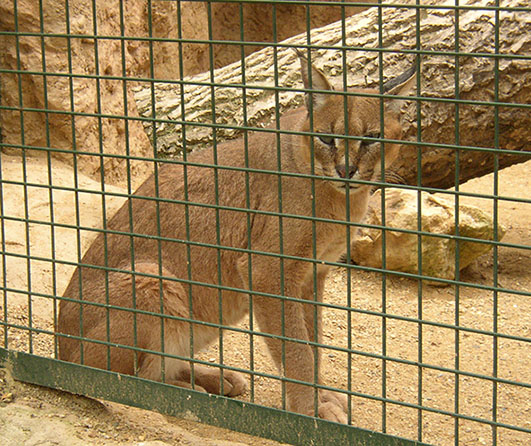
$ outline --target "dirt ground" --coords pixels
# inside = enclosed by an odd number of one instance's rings
[[[350,388],[361,396],[352,398],[352,418],[357,426],[415,439],[422,430],[422,441],[439,445],[455,444],[455,420],[450,416],[405,406],[396,403],[417,404],[444,411],[460,413],[468,417],[493,420],[493,399],[497,401],[495,417],[499,423],[531,430],[531,353],[529,341],[489,336],[497,324],[497,332],[520,338],[531,338],[531,301],[528,296],[464,286],[435,287],[397,276],[336,268],[328,279],[325,301],[346,306],[350,288],[352,312],[328,309],[324,314],[324,341],[332,346],[349,347],[356,352],[349,358],[346,353],[324,350],[324,383],[341,388]],[[37,259],[54,256],[63,261],[77,261],[76,230],[68,226],[77,223],[88,228],[101,225],[103,209],[109,214],[122,202],[121,197],[109,197],[102,206],[99,185],[82,176],[80,187],[94,192],[75,195],[70,189],[74,181],[70,167],[52,161],[50,170],[46,159],[28,158],[24,170],[20,158],[2,155],[3,205],[4,225],[6,251],[22,255],[5,257],[5,286],[17,290],[31,289],[32,293],[61,294],[72,272],[72,266]],[[102,402],[12,381],[6,370],[0,369],[0,437],[6,445],[120,445],[272,445],[276,443],[112,403]],[[499,287],[528,294],[531,289],[531,203],[498,200],[499,219],[507,231],[503,242],[524,245],[529,249],[499,247],[497,254]],[[33,326],[52,331],[54,311],[53,300],[45,297],[28,297],[24,293],[8,292],[0,307],[0,317],[12,324],[28,325],[30,311]],[[531,434],[501,427],[494,430],[487,424],[462,418],[457,429],[459,445],[489,445],[497,436],[497,444],[505,446],[531,444]],[[499,172],[499,196],[531,200],[530,161]],[[249,369],[249,340],[242,335],[230,333],[224,338],[224,363]],[[493,256],[490,252],[461,273],[461,281],[487,286],[493,284]],[[256,377],[253,384],[255,402],[274,407],[281,407],[281,388],[278,380]],[[254,370],[275,374],[261,339],[255,336]],[[494,176],[490,175],[461,185],[462,191],[493,194]],[[52,335],[42,333],[31,338],[34,353],[47,356],[53,355]],[[27,351],[29,343],[27,332],[10,327],[8,334],[8,348]],[[426,321],[483,330],[487,334],[456,330],[407,320],[420,316]],[[493,199],[464,198],[460,200],[493,212]],[[49,212],[50,191],[39,185],[53,183],[53,213]],[[218,358],[217,346],[202,355],[211,362]],[[456,367],[457,356],[459,369],[471,374],[458,377],[447,371]],[[495,385],[484,376],[492,376],[494,367],[501,381]],[[385,385],[385,396],[395,402],[384,404],[376,399],[381,397]],[[90,242],[91,234],[84,233],[82,249]],[[76,199],[81,204],[79,216],[74,213]],[[506,383],[502,380],[526,383],[527,387]],[[32,219],[27,232],[26,224],[16,218]],[[437,368],[418,368],[418,361]],[[382,353],[401,362],[380,359]],[[57,225],[53,235],[47,221]],[[34,187],[16,184],[24,179]],[[108,192],[120,192],[117,188],[105,187]],[[29,265],[23,255],[34,257]],[[379,313],[383,311],[391,316],[384,319]],[[352,337],[346,336],[350,325]]]

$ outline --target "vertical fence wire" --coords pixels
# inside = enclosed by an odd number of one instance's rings
[[[218,141],[217,130],[215,126],[217,122],[216,113],[216,94],[215,83],[216,85],[214,66],[215,68],[214,57],[214,46],[209,43],[209,65],[210,79],[213,85],[211,89],[211,100],[212,122],[213,126],[212,130],[213,164],[218,166]],[[216,223],[216,245],[219,247],[216,249],[217,281],[219,286],[223,286],[222,269],[222,254],[221,245],[219,195],[220,195],[219,186],[219,172],[216,166],[214,172],[215,219]],[[220,386],[220,394],[224,394],[223,370],[224,356],[223,323],[223,292],[219,287],[218,291],[219,331],[219,344]],[[209,1],[207,5],[208,37],[210,41],[214,41],[213,30],[213,20],[212,5]]]
[[[166,378],[167,355],[165,354],[166,346],[166,324],[167,320],[165,316],[166,312],[164,302],[164,288],[163,279],[164,275],[163,271],[162,238],[160,204],[160,198],[159,165],[157,161],[158,156],[156,138],[156,91],[155,80],[157,76],[154,63],[154,50],[153,46],[154,42],[153,21],[153,0],[148,0],[147,5],[149,46],[149,71],[151,94],[151,98],[153,106],[152,116],[153,118],[153,174],[155,202],[156,234],[157,239],[158,277],[159,310],[160,316],[160,350],[161,372],[161,381],[166,383]],[[135,352],[135,363],[137,360],[137,355]],[[135,332],[135,347],[137,342]],[[134,366],[138,367],[137,362]],[[134,370],[138,373],[138,369]]]
[[[126,26],[124,14],[124,0],[120,0],[119,6],[120,10],[120,37],[121,71],[123,79],[122,85],[124,124],[125,151],[126,157],[126,181],[128,216],[128,228],[131,235],[128,237],[129,241],[130,268],[132,280],[131,293],[132,307],[135,308],[137,300],[137,291],[135,279],[135,240],[134,236],[133,207],[132,201],[129,197],[133,194],[133,190],[131,172],[131,153],[129,127],[128,94],[127,82],[126,45]],[[137,314],[134,312],[132,316],[133,324],[132,328],[133,332],[133,343],[136,347],[138,343],[137,337],[138,327]],[[135,371],[139,368],[136,354],[134,367]],[[110,353],[108,358],[109,370],[110,368]],[[110,326],[107,326],[107,333],[110,333]]]
[[[493,356],[492,373],[493,378],[498,378],[498,302],[498,245],[494,243],[493,250],[493,321],[492,330],[494,334],[492,341]],[[499,179],[498,175],[499,171],[499,155],[495,152],[494,157],[493,182],[493,240],[499,242],[498,225],[498,200],[499,192],[498,183]],[[494,12],[494,54],[500,54],[500,12],[497,8]],[[498,419],[498,387],[497,382],[493,380],[492,385],[492,421],[496,423]],[[493,149],[500,149],[499,136],[499,107],[495,104],[493,109],[494,115],[494,134]],[[493,99],[495,103],[499,102],[499,59],[494,57],[494,86]],[[492,428],[492,446],[498,445],[498,432],[497,425],[493,423]],[[496,0],[495,5],[499,9],[500,1]]]
[[[285,278],[286,270],[286,266],[284,260],[284,231],[283,204],[283,191],[282,174],[277,175],[277,195],[278,217],[279,239],[278,243],[279,261],[279,271],[280,273],[278,290],[279,296],[286,296],[286,282]],[[274,116],[275,134],[275,148],[277,161],[276,166],[278,173],[282,172],[282,161],[280,123],[280,108],[279,93],[276,88],[274,92],[275,112]],[[278,41],[277,30],[277,5],[272,2],[271,7],[272,26],[273,64],[274,87],[279,87],[278,68],[278,56],[277,51],[278,47],[275,45]],[[283,370],[287,370],[286,350],[287,352],[286,339],[286,303],[284,299],[280,299],[281,313],[281,362]],[[287,385],[286,381],[281,379],[282,399],[282,409],[286,410],[288,406],[287,395]]]
[[[349,352],[347,356],[347,390],[350,394],[347,394],[347,416],[350,425],[352,422],[352,398],[350,393],[353,389],[352,376],[352,334],[353,330],[352,317],[352,313],[348,312],[347,317],[347,348]],[[345,256],[347,285],[346,292],[346,304],[347,308],[353,307],[352,298],[352,284],[351,279],[352,269],[350,266],[352,262],[351,244],[353,232],[350,225],[347,225],[345,237],[346,251]],[[348,71],[347,66],[347,49],[341,50],[342,60],[342,68],[343,72],[342,79],[342,87],[343,92],[347,92],[348,81],[347,76]],[[343,4],[341,7],[341,41],[343,46],[347,48],[346,29],[346,12]],[[345,133],[348,134],[349,130],[348,125],[349,121],[348,98],[346,94],[343,98],[343,111],[345,122]],[[345,201],[347,205],[345,211],[346,222],[350,222],[350,189],[347,187]],[[349,167],[349,145],[350,141],[345,138],[345,165]]]
[[[387,433],[387,368],[388,364],[387,343],[387,320],[386,316],[387,310],[387,299],[386,276],[385,272],[386,266],[386,246],[385,213],[386,208],[385,203],[385,188],[381,188],[381,219],[383,228],[381,232],[382,244],[382,263],[381,286],[381,340],[382,345],[381,349],[382,353],[381,374],[381,388],[382,408],[381,425],[382,432]],[[383,54],[380,50],[378,53],[378,86],[380,94],[384,94],[383,82],[384,76],[384,61]],[[378,48],[383,48],[383,16],[382,1],[378,0]],[[382,98],[379,106],[380,124],[380,135],[385,135],[384,103]],[[384,157],[384,145],[382,141],[380,149],[382,160],[380,164],[383,168],[385,162]],[[381,181],[385,182],[385,170],[382,169]]]
[[[96,0],[92,0],[92,30],[94,37],[94,69],[96,88],[96,113],[97,117],[99,166],[100,173],[99,177],[99,181],[101,189],[101,206],[102,218],[103,240],[105,274],[105,298],[107,306],[110,306],[110,285],[108,267],[108,259],[109,255],[108,248],[108,240],[106,231],[107,227],[106,197],[105,176],[105,153],[103,139],[103,119],[102,96],[100,68],[100,59],[99,42],[97,36],[100,34],[98,28],[98,23],[97,4]],[[111,339],[110,335],[111,331],[110,312],[108,308],[105,311],[106,324],[107,358],[107,368],[111,370],[111,351],[110,347]],[[136,335],[136,325],[134,325],[135,337]],[[81,320],[80,324],[83,324],[83,320]]]
[[[455,8],[454,30],[455,36],[454,42],[456,55],[455,60],[454,95],[456,100],[460,100],[460,58],[459,54],[460,50],[460,17],[459,0],[455,0]],[[459,148],[460,142],[460,106],[458,102],[454,103],[454,143],[456,147],[455,152],[455,175],[454,180],[456,192],[459,192],[460,158],[461,152]],[[454,333],[455,352],[454,354],[455,358],[454,367],[456,371],[454,375],[454,410],[456,414],[460,413],[459,394],[460,396],[460,376],[458,372],[460,369],[460,331],[457,327]],[[455,213],[455,230],[456,240],[454,244],[455,248],[455,271],[456,281],[460,281],[460,269],[459,265],[460,255],[459,228],[459,193],[456,193],[454,209]],[[456,284],[454,287],[455,311],[455,326],[460,327],[460,285]],[[460,431],[459,426],[460,420],[456,417],[454,423],[454,445],[459,445]]]
[[[422,410],[423,404],[423,367],[420,365],[424,363],[423,356],[423,304],[422,300],[423,290],[423,285],[422,280],[417,280],[417,317],[419,321],[417,324],[417,356],[418,360],[417,373],[417,402],[418,406],[417,413],[417,437],[418,441],[422,441],[423,435],[423,414]],[[422,45],[420,28],[421,22],[421,10],[417,7],[415,17],[415,27],[416,31],[415,42],[415,48],[417,52],[415,61],[417,76],[415,94],[417,97],[421,97],[422,77],[420,74],[422,65],[421,59],[422,55]],[[422,140],[422,122],[421,101],[415,101],[417,129],[416,136],[416,141],[420,143]],[[416,164],[417,172],[416,185],[420,188],[422,184],[422,149],[420,145],[416,149]],[[422,235],[417,235],[417,255],[418,275],[422,276],[423,253],[422,252]],[[419,189],[417,193],[417,220],[416,225],[419,232],[422,231],[422,193]],[[415,1],[416,6],[420,6],[420,0]]]
[[[248,298],[249,318],[249,361],[250,377],[249,398],[251,402],[255,402],[255,388],[256,384],[255,365],[255,333],[254,312],[253,279],[252,266],[253,262],[252,257],[252,229],[253,217],[251,213],[251,198],[250,173],[247,169],[244,174],[245,192],[245,207],[248,211],[246,214],[246,225],[247,247],[249,252],[246,257],[247,261],[247,286],[249,290]],[[241,78],[242,88],[242,118],[244,127],[248,127],[247,110],[246,70],[246,63],[245,54],[246,54],[245,37],[244,4],[240,3],[238,8],[241,46],[240,47]],[[246,169],[250,168],[249,159],[249,131],[243,130],[244,150],[244,165]]]
[[[317,343],[321,342],[318,335],[320,329],[317,316],[319,309],[315,304],[319,299],[318,278],[318,266],[315,261],[312,265],[312,287],[313,291],[312,296],[308,296],[309,299],[313,300],[314,304],[312,312],[313,320],[312,328],[313,330],[313,338],[311,333],[307,334]],[[313,375],[314,393],[313,392],[314,415],[318,417],[319,409],[319,391],[317,388],[319,378],[319,366],[320,358],[316,348],[313,348],[314,355],[313,362],[314,371]],[[311,5],[305,5],[306,32],[308,44],[311,45]],[[312,259],[317,260],[317,230],[315,221],[312,221],[311,229],[312,233]],[[312,217],[316,218],[316,195],[315,180],[311,180],[311,213]],[[310,59],[308,59],[308,77],[313,81]],[[315,163],[312,161],[311,173],[315,175]],[[315,89],[315,86],[310,82],[310,87]],[[347,115],[345,114],[345,122],[347,122]],[[313,121],[310,126],[313,131]],[[311,107],[314,107],[313,100]],[[300,63],[305,63],[302,59]],[[307,54],[311,57],[310,53]],[[316,108],[312,108],[314,111]]]
[[[8,313],[8,302],[7,279],[7,262],[6,225],[4,218],[0,218],[0,231],[2,254],[1,252],[2,272],[2,301],[3,309],[2,314],[4,323],[3,330],[3,342],[2,346],[6,349],[10,348],[9,335],[9,330],[10,316]],[[0,151],[0,216],[5,216],[4,197],[5,197],[3,169],[4,165],[3,158]],[[3,84],[0,77],[0,105],[2,105]],[[1,130],[0,133],[0,144],[3,144],[3,138]],[[54,349],[54,353],[56,353],[57,349],[55,344]]]
[[[30,258],[31,254],[30,243],[29,208],[27,177],[27,154],[24,147],[21,152],[22,170],[22,178],[23,198],[25,237],[26,265],[26,276],[28,293],[27,298],[28,337],[28,351],[33,354],[33,305],[31,295],[32,284],[31,283],[31,265]],[[18,92],[18,104],[20,111],[20,140],[21,146],[25,146],[25,137],[23,129],[25,125],[24,110],[24,104],[22,84],[23,80],[22,69],[20,41],[19,36],[16,34],[16,63],[18,72],[17,76]],[[18,2],[14,1],[14,6],[15,18],[14,25],[15,33],[19,33],[18,7]]]
[[[82,236],[80,211],[81,207],[79,178],[77,174],[79,170],[77,151],[77,137],[75,117],[76,109],[75,105],[74,72],[72,57],[73,52],[72,49],[71,28],[70,5],[69,0],[65,0],[65,21],[67,41],[68,73],[70,110],[70,127],[72,139],[72,159],[73,181],[75,216],[76,240],[76,246],[77,260],[78,264],[82,264]],[[83,313],[83,305],[79,305],[79,318],[80,324],[79,328],[80,344],[80,363],[84,364],[85,360],[84,356],[85,348],[83,340],[84,336]],[[81,302],[83,294],[83,268],[77,268],[77,279],[79,287],[79,292],[74,298]]]
[[[52,156],[50,151],[46,151],[47,167],[47,183],[51,186],[48,191],[50,230],[50,257],[51,269],[52,295],[58,295],[57,282],[56,257],[55,259],[56,246],[55,227],[54,223],[55,219],[54,210],[54,195],[52,167]],[[40,43],[41,56],[42,60],[43,82],[43,104],[45,111],[45,143],[47,148],[51,148],[50,131],[50,116],[47,110],[49,109],[48,94],[48,81],[46,59],[45,41],[44,16],[43,5],[42,0],[39,0],[39,29],[41,34]],[[57,317],[58,311],[57,302],[54,298],[53,305],[53,313],[54,327],[57,323]],[[57,357],[58,352],[57,343],[54,343],[54,356]]]
[[[187,278],[189,282],[187,285],[188,309],[190,321],[195,318],[194,313],[192,295],[193,297],[192,278],[192,262],[191,258],[190,209],[188,191],[188,173],[187,156],[188,152],[186,132],[186,125],[182,125],[183,162],[182,166],[183,170],[183,188],[186,240],[186,252]],[[177,16],[177,20],[179,56],[179,79],[180,83],[179,94],[181,102],[180,113],[181,119],[184,123],[186,114],[185,99],[184,66],[183,59],[184,49],[183,45],[182,2],[177,2],[177,7],[176,12]],[[194,323],[189,323],[189,343],[190,369],[190,380],[192,389],[195,389],[195,364],[194,360],[195,356],[194,343]]]

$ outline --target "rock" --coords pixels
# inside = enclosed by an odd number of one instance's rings
[[[422,235],[422,275],[438,278],[454,280],[456,270],[456,240],[450,237],[456,235],[455,202],[452,195],[427,193],[421,192],[421,227],[423,232],[449,236],[445,237]],[[385,191],[385,227],[418,232],[418,192],[410,190],[391,189]],[[418,237],[417,233],[392,231],[387,230],[386,235],[386,269],[418,274]],[[360,228],[352,247],[351,257],[356,264],[382,269],[382,230],[373,228]],[[458,209],[459,221],[458,236],[483,240],[494,240],[492,217],[477,207],[461,204]],[[461,241],[459,245],[459,271],[468,266],[478,257],[488,252],[493,246],[479,242]],[[381,209],[381,191],[379,190],[371,198],[365,224],[382,226]],[[498,224],[498,241],[506,234],[504,228]],[[445,282],[432,282],[435,285],[445,285]]]
[[[104,36],[138,35],[142,31],[135,29],[146,15],[144,0],[130,0],[124,12],[125,30],[120,29],[119,2],[99,2],[94,15],[91,3],[81,0],[70,1],[67,15],[64,1],[56,0],[37,2],[30,0],[0,1],[0,29],[29,34],[0,36],[0,66],[8,71],[1,74],[2,94],[2,106],[7,107],[1,111],[2,131],[2,142],[6,144],[5,151],[20,153],[20,145],[38,148],[31,151],[33,156],[46,156],[46,151],[41,149],[51,147],[54,158],[71,163],[75,155],[79,171],[99,180],[103,168],[106,182],[125,182],[130,164],[132,178],[145,176],[148,163],[127,160],[111,155],[125,155],[129,149],[130,156],[152,156],[152,148],[140,121],[119,118],[138,115],[132,93],[132,82],[126,83],[113,77],[142,75],[149,70],[149,50],[143,42],[127,41],[123,51],[121,39],[93,39],[94,32]],[[59,35],[69,33],[79,37],[37,37],[30,34],[42,32]],[[37,110],[24,112],[21,118],[20,108]],[[122,52],[126,62],[122,68]],[[111,156],[99,157],[100,152]],[[42,2],[42,21],[39,6]],[[43,72],[50,73],[45,76],[36,73]],[[94,114],[102,114],[106,116],[99,118]]]

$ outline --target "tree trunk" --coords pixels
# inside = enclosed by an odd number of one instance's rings
[[[499,168],[530,159],[531,123],[531,61],[521,56],[531,54],[531,42],[526,34],[531,16],[527,11],[514,12],[465,9],[457,12],[452,9],[383,8],[381,42],[379,46],[378,9],[374,8],[346,19],[344,26],[339,22],[312,31],[309,37],[312,46],[346,47],[347,86],[378,88],[380,53],[383,63],[383,81],[404,71],[414,62],[415,54],[405,52],[416,49],[416,22],[418,13],[420,20],[419,48],[422,52],[419,101],[404,101],[402,109],[405,141],[413,141],[413,145],[404,144],[399,158],[389,171],[389,181],[418,185],[417,158],[421,155],[421,184],[426,187],[445,188],[455,186],[455,159],[459,159],[459,182],[491,172],[494,168],[494,158],[498,158]],[[239,62],[208,73],[185,78],[183,83],[158,83],[155,87],[155,113],[160,122],[146,124],[146,128],[160,155],[178,155],[181,151],[211,146],[215,131],[207,125],[216,124],[215,136],[217,141],[237,137],[243,133],[234,127],[260,127],[274,121],[277,108],[280,113],[301,104],[303,93],[292,90],[302,88],[297,57],[287,45],[303,46],[308,44],[308,36],[303,34],[284,41],[277,49],[269,47],[244,58],[244,73]],[[339,49],[314,49],[312,60],[342,89],[344,52]],[[135,95],[140,112],[145,117],[152,117],[151,86],[138,86]],[[523,0],[508,0],[503,7],[524,6]],[[496,13],[499,17],[499,48],[495,47]],[[475,148],[501,148],[504,152],[484,151]],[[471,1],[468,6],[484,6],[482,1]],[[456,14],[459,15],[459,30],[456,36]],[[445,145],[463,146],[458,151]],[[456,47],[465,55],[455,56]],[[419,115],[420,131],[416,130]],[[491,57],[497,53],[506,57]],[[212,82],[223,85],[211,87]],[[184,98],[184,108],[181,103],[181,94]],[[183,142],[183,123],[186,129]],[[275,84],[275,71],[279,79]]]
[[[31,0],[1,0],[0,5],[0,30],[10,32],[0,35],[0,139],[6,152],[21,153],[20,146],[59,149],[50,153],[60,160],[76,164],[78,169],[96,179],[101,179],[103,168],[106,182],[125,184],[129,174],[137,182],[149,173],[149,164],[112,156],[101,158],[98,154],[150,157],[153,151],[141,122],[109,117],[138,116],[131,90],[134,78],[178,79],[182,68],[183,76],[208,71],[211,63],[216,67],[238,60],[243,52],[247,55],[264,44],[303,32],[307,26],[316,27],[336,21],[344,14],[352,14],[366,8],[365,4],[357,7],[344,7],[340,5],[259,4],[222,2],[154,2],[147,0],[112,1],[91,3],[84,0],[69,0],[65,9],[65,0],[49,0],[42,2]],[[243,37],[258,44],[241,46],[233,43]],[[38,149],[30,151],[32,155],[44,155],[51,152]],[[117,78],[127,76],[132,81],[123,82]],[[95,31],[105,38],[93,39]],[[209,45],[209,38],[222,43]],[[60,37],[69,30],[72,37]],[[94,113],[106,115],[98,118]],[[120,18],[123,14],[123,28]]]

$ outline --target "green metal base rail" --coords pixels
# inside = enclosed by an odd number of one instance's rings
[[[29,354],[0,348],[0,367],[5,367],[17,380],[96,398],[156,411],[164,414],[221,427],[294,445],[317,446],[349,445],[354,446],[410,446],[427,444],[370,431],[291,413],[225,397],[203,393],[147,380]]]

